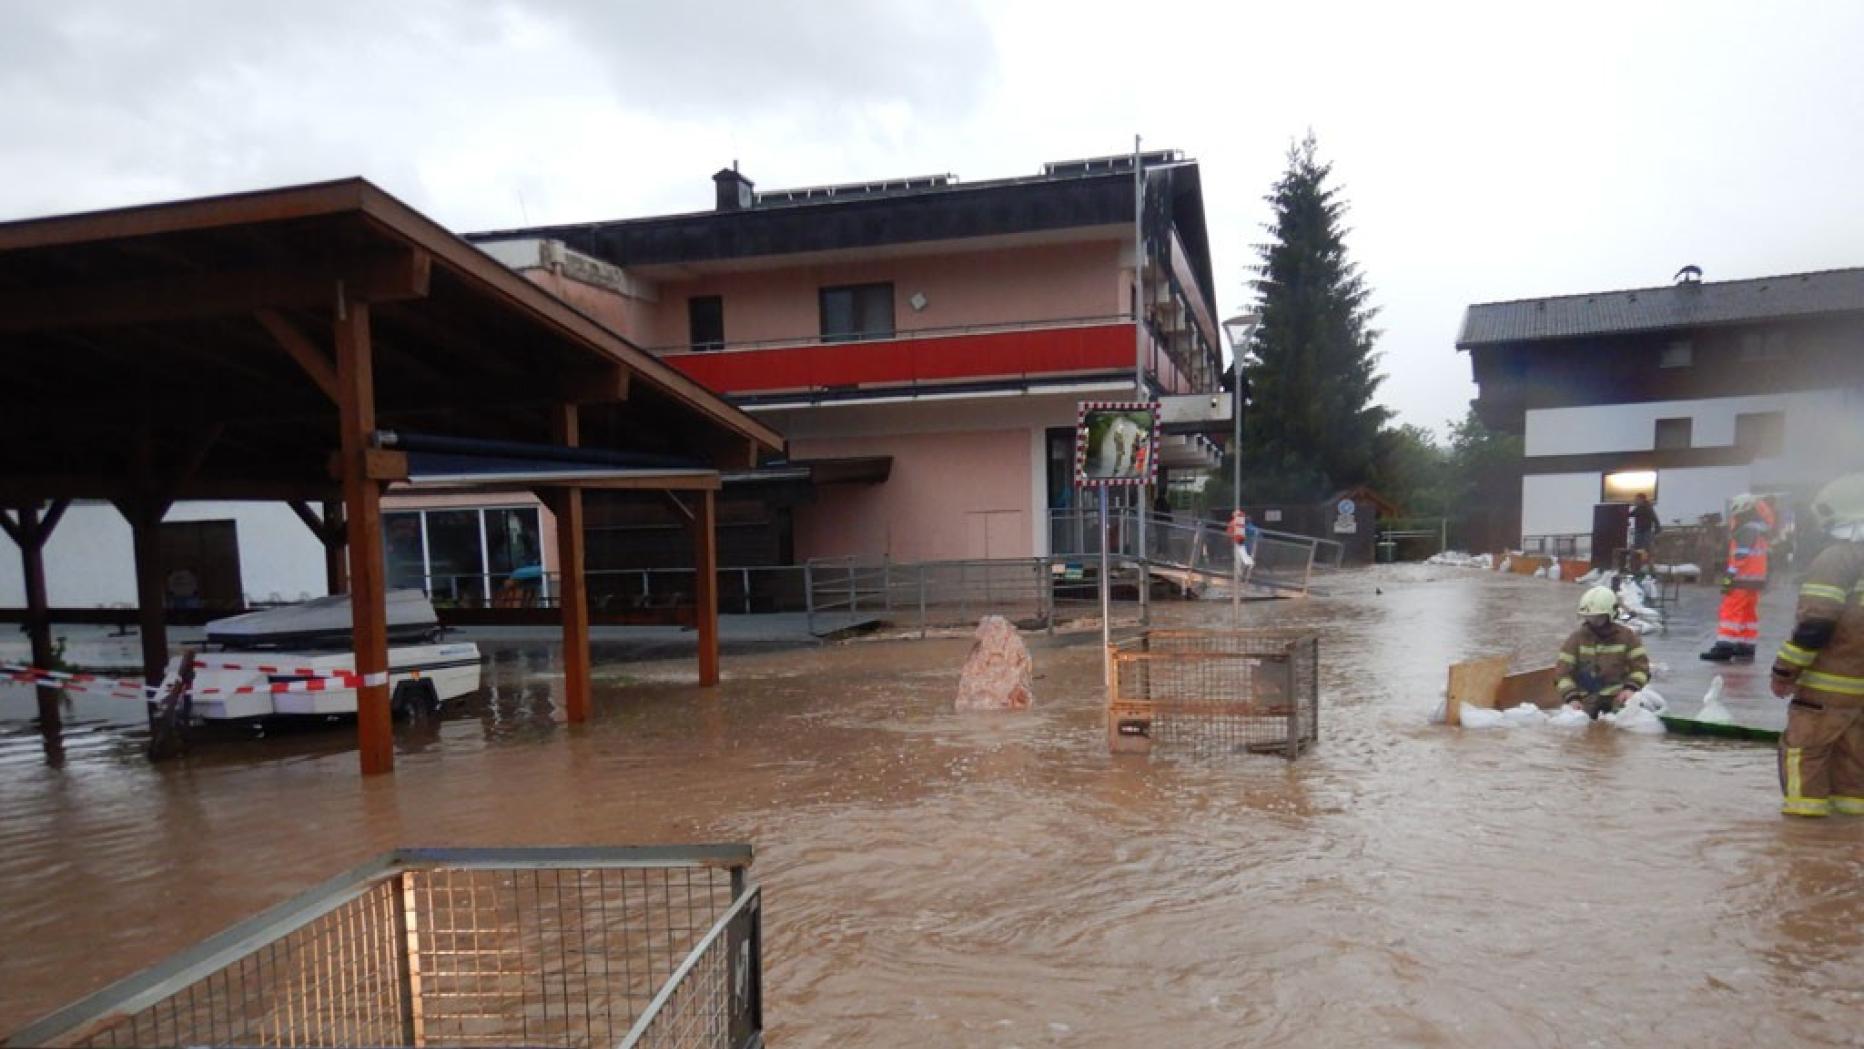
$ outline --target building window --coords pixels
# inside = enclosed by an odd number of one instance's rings
[[[1779,359],[1787,355],[1787,341],[1784,332],[1774,331],[1772,332],[1748,332],[1741,337],[1740,359],[1745,362]]]
[[[1737,414],[1735,422],[1735,446],[1759,458],[1779,456],[1784,450],[1784,412],[1770,412]]]
[[[1632,470],[1605,474],[1603,480],[1602,502],[1615,503],[1631,503],[1638,494],[1643,494],[1652,502],[1656,502],[1657,472],[1652,470]]]
[[[422,589],[436,605],[477,607],[497,600],[509,584],[532,587],[547,602],[550,581],[542,577],[539,513],[534,507],[445,509],[384,513],[383,520],[388,585],[392,588]]]
[[[1688,367],[1693,364],[1693,344],[1687,340],[1677,340],[1671,342],[1663,349],[1660,361],[1660,368],[1679,368]]]
[[[821,337],[828,342],[864,339],[889,338],[894,334],[894,319],[893,286],[890,282],[822,288],[820,294]]]
[[[1687,418],[1656,419],[1654,448],[1659,450],[1689,449],[1692,443],[1692,419]]]
[[[689,325],[689,346],[697,351],[720,349],[724,344],[723,304],[721,295],[692,297],[688,299]]]

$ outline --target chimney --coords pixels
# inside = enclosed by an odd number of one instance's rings
[[[1702,278],[1702,269],[1692,264],[1683,266],[1672,279],[1679,285],[1699,285]]]
[[[730,168],[722,169],[712,176],[716,189],[716,210],[721,212],[730,211],[749,210],[754,206],[753,183],[739,172],[735,160]]]

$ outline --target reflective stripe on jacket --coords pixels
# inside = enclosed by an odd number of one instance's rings
[[[1583,624],[1564,641],[1558,657],[1558,678],[1556,687],[1564,700],[1591,695],[1611,695],[1626,688],[1641,689],[1649,682],[1649,658],[1640,636],[1628,626],[1614,623],[1610,632],[1602,637]]]
[[[1864,542],[1841,542],[1828,547],[1814,560],[1799,590],[1793,635],[1779,650],[1773,668],[1774,676],[1795,681],[1800,699],[1825,706],[1840,707],[1864,706]]]

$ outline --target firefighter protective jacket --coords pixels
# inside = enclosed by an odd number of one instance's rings
[[[1624,624],[1614,623],[1610,632],[1602,636],[1583,624],[1565,640],[1558,657],[1558,678],[1556,686],[1562,698],[1569,701],[1594,696],[1612,696],[1624,689],[1642,689],[1649,681],[1649,659],[1639,634]]]
[[[1864,542],[1840,542],[1829,547],[1814,560],[1798,595],[1795,631],[1777,655],[1773,668],[1774,676],[1796,682],[1799,699],[1829,707],[1864,707]]]

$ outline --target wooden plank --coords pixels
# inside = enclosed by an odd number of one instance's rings
[[[360,768],[364,776],[392,772],[394,759],[392,723],[386,674],[388,665],[383,544],[380,508],[381,485],[366,474],[366,455],[376,426],[369,305],[351,302],[335,324],[343,487],[351,559],[350,570],[355,669],[365,680],[357,691],[357,725]],[[367,682],[379,674],[379,684]]]
[[[703,687],[715,687],[720,680],[716,543],[716,497],[714,491],[706,490],[695,501],[695,516],[690,526],[694,541],[696,620],[698,642],[699,684]]]
[[[1494,706],[1499,709],[1506,709],[1527,701],[1543,709],[1555,709],[1563,704],[1555,686],[1558,676],[1558,669],[1554,665],[1508,675],[1497,685]]]
[[[215,273],[198,273],[113,283],[91,283],[0,293],[0,333],[76,327],[112,327],[207,317],[254,314],[265,309],[326,307],[336,298],[339,284],[346,303],[363,303],[425,297],[427,293],[431,260],[425,252],[403,251],[384,256],[315,268],[277,270],[247,269]]]
[[[1461,662],[1450,666],[1446,698],[1445,724],[1453,726],[1460,725],[1460,705],[1465,702],[1480,708],[1494,708],[1496,695],[1502,681],[1506,677],[1510,660],[1508,656],[1494,656]]]
[[[580,488],[566,487],[554,491],[550,503],[555,519],[563,645],[565,714],[568,721],[576,723],[588,720],[591,705],[590,680],[589,615],[586,586],[583,501]],[[558,403],[550,409],[552,440],[568,448],[580,445],[580,416],[576,404]]]
[[[254,315],[276,342],[312,380],[315,385],[333,402],[338,400],[337,378],[334,366],[314,342],[275,309],[261,309]]]
[[[593,371],[573,373],[562,379],[562,397],[566,402],[577,405],[625,402],[629,397],[632,373],[625,367],[615,365]]]

